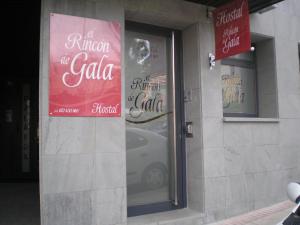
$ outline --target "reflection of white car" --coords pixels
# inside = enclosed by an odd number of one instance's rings
[[[168,155],[167,148],[168,150],[167,138],[151,131],[142,129],[134,128],[126,128],[126,147],[127,151],[126,155],[127,159],[127,185],[129,189],[133,185],[139,185],[143,189],[154,189],[159,188],[163,186],[167,183],[168,177],[167,164],[168,166]]]

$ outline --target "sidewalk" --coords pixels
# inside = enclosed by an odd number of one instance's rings
[[[291,201],[286,201],[272,206],[257,210],[244,214],[211,224],[208,225],[276,225],[280,222],[287,216],[289,215],[292,210],[295,206]]]

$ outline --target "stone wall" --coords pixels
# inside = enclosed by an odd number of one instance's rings
[[[214,52],[214,32],[211,18],[206,18],[206,8],[200,5],[180,0],[127,0],[64,0],[60,1],[43,0],[41,15],[40,68],[40,179],[41,215],[43,225],[94,225],[157,224],[162,221],[166,224],[202,224],[272,204],[286,199],[285,190],[287,182],[299,180],[300,174],[300,144],[299,140],[300,126],[300,81],[298,51],[297,45],[300,41],[300,3],[295,0],[287,0],[279,4],[277,9],[261,14],[256,13],[251,15],[251,32],[273,39],[275,54],[271,73],[276,89],[272,94],[272,106],[277,111],[270,118],[234,121],[224,121],[222,107],[222,93],[219,61],[213,71],[208,68],[208,53]],[[99,19],[120,21],[122,28],[122,37],[124,37],[124,25],[125,19],[183,30],[183,70],[185,94],[191,98],[185,103],[185,120],[193,122],[194,137],[186,140],[188,209],[127,219],[126,186],[126,159],[124,106],[121,118],[84,118],[48,117],[49,21],[50,13],[57,13]],[[122,68],[122,103],[124,103],[124,80],[126,76]]]
[[[297,54],[300,37],[298,26],[300,28],[299,2],[288,0],[278,4],[278,8],[262,14],[256,13],[251,15],[251,32],[257,34],[274,39],[275,61],[269,57],[260,56],[260,74],[266,76],[264,69],[271,75],[271,79],[258,80],[265,87],[271,83],[275,83],[275,89],[271,90],[270,106],[262,105],[266,108],[275,108],[275,111],[268,112],[271,119],[252,119],[228,120],[224,121],[222,113],[222,95],[221,90],[220,67],[219,62],[213,71],[209,71],[207,64],[201,67],[201,84],[202,90],[201,94],[202,107],[204,170],[205,203],[206,221],[212,221],[270,205],[286,199],[286,187],[288,182],[299,180],[300,174],[300,157],[299,153],[300,145],[299,139],[300,129],[300,88],[299,59]],[[208,49],[200,48],[201,55],[205,56],[214,49],[212,41],[204,42]],[[204,41],[207,28],[200,24],[200,43],[202,35]],[[265,111],[258,116],[266,117]],[[260,44],[266,48],[266,44]]]
[[[122,29],[122,37],[124,32],[124,13],[122,1],[49,1],[42,1],[41,22],[40,61],[40,135],[41,139],[40,148],[40,185],[41,207],[41,217],[43,225],[84,225],[99,224],[103,225],[118,224],[125,224],[127,219],[126,186],[125,128],[124,109],[122,117],[116,118],[48,117],[48,99],[49,23],[50,13],[57,13],[99,19],[120,21]],[[121,76],[124,82],[124,69]]]

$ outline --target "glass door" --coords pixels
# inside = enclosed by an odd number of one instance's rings
[[[151,27],[140,29],[138,25],[133,29],[129,29],[126,25],[125,40],[125,61],[126,65],[125,69],[126,115],[126,147],[127,169],[127,190],[128,216],[137,215],[182,207],[179,203],[179,189],[181,186],[178,179],[179,175],[178,170],[178,143],[181,143],[177,125],[180,112],[176,110],[178,98],[176,98],[177,92],[180,88],[176,89],[175,58],[175,34],[171,31],[159,32]]]

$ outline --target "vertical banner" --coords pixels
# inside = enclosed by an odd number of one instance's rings
[[[120,24],[116,22],[112,22],[78,17],[56,14],[50,14],[50,54],[49,89],[49,116],[82,116],[105,117],[119,117],[121,114],[121,56],[120,33]]]
[[[244,52],[249,51],[251,47],[250,26],[249,21],[248,0],[234,0],[229,3],[218,8],[213,11],[213,15],[215,34],[215,50],[216,60],[228,57],[237,54]]]

